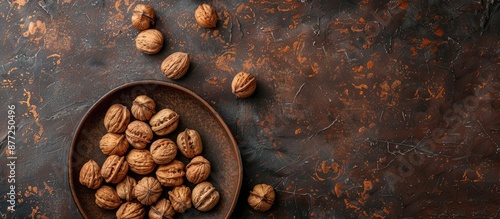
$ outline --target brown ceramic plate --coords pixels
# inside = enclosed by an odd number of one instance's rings
[[[99,141],[106,132],[103,123],[103,119],[108,108],[115,103],[120,103],[130,108],[135,97],[139,95],[146,95],[152,98],[157,103],[157,110],[164,108],[171,108],[180,115],[180,123],[175,132],[166,136],[175,141],[177,134],[187,128],[198,130],[204,146],[202,154],[211,162],[212,171],[207,181],[211,182],[219,192],[221,197],[219,203],[210,212],[200,212],[193,208],[189,209],[184,214],[176,214],[175,218],[228,218],[234,209],[242,183],[242,168],[241,159],[237,145],[233,137],[225,123],[218,114],[207,102],[191,91],[178,85],[159,81],[141,81],[123,85],[111,91],[98,100],[86,114],[80,123],[75,133],[71,148],[69,160],[69,177],[71,189],[74,199],[81,213],[84,218],[115,218],[115,210],[103,210],[95,204],[95,190],[89,189],[79,183],[79,172],[84,163],[93,158],[101,166],[107,156],[102,153],[99,147]],[[176,158],[186,163],[190,161],[179,152]],[[167,197],[167,193],[171,188],[163,187],[162,197]],[[130,174],[138,179],[144,176]],[[194,184],[186,184],[192,189]],[[154,177],[154,172],[150,175]],[[158,138],[156,135],[154,140]]]

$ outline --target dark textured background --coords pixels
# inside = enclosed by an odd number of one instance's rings
[[[136,50],[134,40],[138,32],[131,26],[130,17],[137,1],[71,0],[1,0],[0,5],[0,134],[2,152],[7,150],[7,105],[16,105],[17,182],[18,202],[16,214],[7,212],[6,152],[0,155],[0,215],[4,218],[72,218],[80,217],[69,188],[67,160],[73,135],[80,120],[95,101],[112,89],[124,83],[147,79],[168,81],[159,70],[161,61],[176,50],[190,53],[192,64],[187,75],[176,83],[194,91],[211,104],[225,120],[238,142],[244,166],[243,188],[233,217],[302,218],[308,217],[329,218],[499,218],[500,200],[500,2],[496,0],[356,0],[210,1],[220,15],[216,29],[208,30],[198,27],[193,17],[194,9],[203,1],[148,1],[157,11],[156,27],[167,37],[164,47],[157,55],[144,55]],[[268,183],[276,188],[277,198],[272,209],[264,214],[252,211],[245,202],[250,190],[256,183]],[[255,75],[258,81],[257,92],[248,99],[238,100],[231,94],[230,85],[233,75],[244,70]]]

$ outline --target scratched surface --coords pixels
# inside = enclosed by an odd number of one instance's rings
[[[216,28],[209,30],[198,27],[193,17],[194,10],[201,1],[150,1],[157,13],[156,26],[166,37],[164,48],[157,55],[144,55],[136,50],[134,40],[138,32],[131,25],[130,18],[137,1],[71,0],[1,0],[0,5],[0,135],[2,153],[0,157],[0,218],[80,218],[69,189],[67,161],[73,134],[80,120],[95,101],[112,89],[124,83],[147,79],[168,81],[159,70],[160,63],[167,55],[177,51],[189,52],[192,64],[187,75],[176,83],[194,91],[211,104],[226,122],[238,142],[244,166],[244,182],[233,217],[298,218],[312,217],[326,218],[499,218],[500,212],[500,2],[496,0],[483,1],[453,0],[299,0],[208,1],[217,9],[219,20]],[[16,212],[8,212],[7,123],[7,105],[16,105]],[[245,202],[250,190],[256,183],[267,183],[275,188],[278,197],[270,211],[263,213],[253,212]],[[230,85],[233,75],[244,70],[255,75],[258,81],[257,92],[250,99],[238,100],[231,94]]]

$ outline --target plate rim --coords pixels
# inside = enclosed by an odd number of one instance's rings
[[[122,84],[112,89],[99,98],[86,112],[84,116],[81,119],[72,135],[72,142],[70,146],[70,150],[68,156],[68,177],[73,200],[77,206],[78,211],[82,217],[88,219],[87,214],[82,211],[82,206],[76,195],[74,182],[79,179],[73,179],[73,169],[74,167],[71,161],[74,153],[76,141],[80,134],[83,125],[87,120],[92,112],[108,97],[121,90],[140,85],[157,85],[169,87],[179,90],[188,94],[196,99],[215,116],[217,121],[221,124],[224,130],[229,134],[229,138],[233,145],[237,161],[239,163],[237,172],[239,176],[237,180],[237,190],[235,195],[232,199],[232,206],[230,206],[230,211],[223,218],[230,218],[237,204],[241,189],[243,177],[243,168],[241,156],[238,145],[232,133],[226,123],[215,109],[205,100],[197,94],[189,89],[178,84],[166,81],[148,80],[141,80],[139,81],[135,81]]]

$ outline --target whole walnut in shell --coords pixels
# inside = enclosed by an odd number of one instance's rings
[[[193,158],[193,157],[202,153],[203,147],[200,135],[199,134],[196,130],[188,129],[186,129],[186,130],[178,134],[177,139],[177,145],[180,151],[185,157],[189,158]]]
[[[173,160],[173,161],[169,163],[164,165],[160,165],[157,169],[155,173],[156,173],[157,178],[163,186],[170,187],[179,186],[183,184],[183,178],[185,174],[184,169],[184,165],[181,161],[177,160]]]
[[[104,179],[106,182],[116,184],[123,180],[127,174],[129,167],[128,163],[127,162],[123,156],[114,155],[110,155],[105,161],[102,166],[101,171],[101,175]]]
[[[153,159],[149,151],[150,150],[140,149],[133,149],[127,154],[126,159],[129,165],[129,169],[134,172],[138,174],[144,175],[148,174],[152,172],[156,166],[156,164]]]
[[[239,72],[233,79],[231,85],[232,93],[234,94],[239,98],[246,98],[252,95],[256,89],[257,82],[254,76],[248,73],[244,72]]]
[[[155,24],[155,12],[152,6],[141,4],[137,4],[133,10],[133,14],[131,18],[132,24],[136,29],[141,30],[145,30],[149,28],[151,26]]]
[[[96,189],[100,187],[102,183],[103,179],[100,172],[100,168],[97,163],[93,160],[89,160],[89,161],[85,163],[80,171],[79,178],[79,182],[83,185],[91,189]]]
[[[150,219],[172,219],[175,214],[175,210],[174,210],[170,201],[164,198],[162,198],[154,204],[151,207],[148,215]]]
[[[129,144],[124,134],[108,133],[101,138],[101,139],[99,143],[99,146],[103,154],[110,155],[117,155],[121,156],[125,154],[128,150]]]
[[[162,187],[159,181],[153,177],[145,177],[140,180],[134,188],[134,194],[139,202],[144,205],[150,205],[156,202],[159,198],[162,192]]]
[[[116,192],[113,188],[109,186],[104,185],[98,189],[95,194],[95,202],[100,208],[107,209],[109,210],[118,208],[121,204],[122,202]]]
[[[131,108],[131,112],[133,116],[137,119],[142,121],[146,121],[150,119],[155,112],[156,105],[153,99],[145,95],[141,95],[136,97]]]
[[[196,185],[192,191],[192,202],[194,206],[197,210],[205,212],[210,210],[213,209],[218,202],[220,197],[218,192],[210,182],[203,182],[197,185]]]
[[[179,79],[185,75],[189,67],[190,63],[189,56],[187,53],[181,52],[176,52],[172,54],[165,58],[161,65],[161,70],[165,76],[169,78],[174,80]]]
[[[126,176],[123,180],[116,185],[116,190],[119,197],[127,201],[132,201],[135,197],[134,192],[134,188],[137,184],[137,181],[133,178],[129,176]]]
[[[250,194],[250,195],[247,200],[250,206],[256,210],[259,211],[263,212],[269,210],[273,204],[275,199],[275,193],[274,189],[270,185],[264,184],[256,184]]]
[[[162,138],[153,142],[150,147],[150,152],[153,159],[155,163],[160,164],[166,164],[174,160],[177,154],[177,146],[173,140],[166,138]]]
[[[117,219],[143,219],[145,215],[145,211],[144,207],[140,203],[132,202],[126,202],[121,205],[117,211],[116,214]]]
[[[146,54],[155,54],[159,52],[163,46],[164,40],[163,36],[161,32],[155,29],[148,29],[139,33],[136,39],[136,48],[140,51]]]
[[[201,156],[195,156],[186,166],[186,177],[188,181],[197,184],[206,180],[210,174],[211,168],[210,162],[208,160]]]
[[[191,199],[191,192],[190,188],[184,185],[182,185],[178,187],[174,187],[171,191],[168,192],[169,198],[175,211],[179,213],[183,213],[184,212],[192,206]]]
[[[147,123],[138,120],[134,120],[136,121],[131,122],[128,126],[125,133],[128,141],[134,148],[139,149],[144,149],[151,141],[153,137],[153,133],[150,127]]]
[[[114,133],[122,133],[125,131],[130,120],[130,112],[127,107],[121,104],[117,103],[118,104],[113,104],[107,111],[104,118],[104,125],[107,131],[107,132]]]
[[[179,115],[174,111],[170,109],[163,109],[158,112],[151,118],[149,122],[151,126],[151,128],[157,135],[162,136],[166,135],[172,132],[178,127],[179,119]]]
[[[217,21],[217,15],[215,9],[211,6],[207,4],[202,4],[198,6],[198,7],[195,11],[195,15],[194,15],[196,20],[199,25],[205,28],[212,28],[216,27]]]

